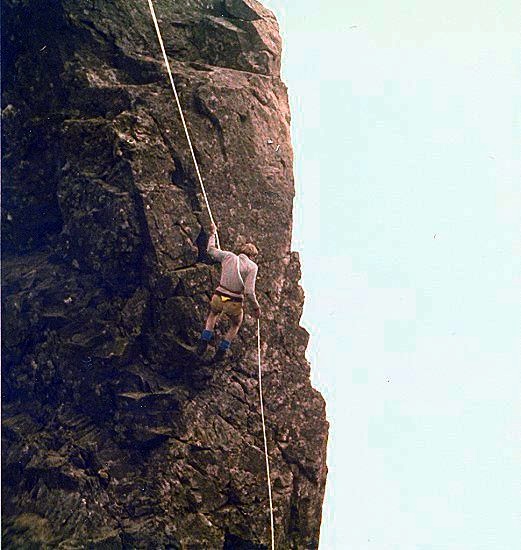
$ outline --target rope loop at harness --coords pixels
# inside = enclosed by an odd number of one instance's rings
[[[199,181],[211,223],[217,226],[213,217],[199,167],[192,144],[179,97],[176,88],[160,30],[152,0],[148,0],[150,11],[154,24],[158,40],[162,53],[164,62],[177,105]],[[260,319],[257,319],[257,344],[259,395],[265,458],[270,514],[271,540],[271,549],[275,550],[274,520],[270,473],[269,460],[263,402],[262,379],[261,342],[261,338]],[[218,248],[220,248],[219,238],[216,231],[216,243]],[[238,263],[239,277],[242,279]]]

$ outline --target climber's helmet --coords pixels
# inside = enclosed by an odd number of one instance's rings
[[[258,254],[258,250],[254,244],[251,243],[247,243],[243,245],[240,248],[239,252],[246,255],[251,259],[255,258]]]

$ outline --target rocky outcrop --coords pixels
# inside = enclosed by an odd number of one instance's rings
[[[248,316],[229,360],[215,368],[195,364],[191,346],[198,337],[219,272],[205,254],[208,218],[178,113],[169,87],[146,1],[56,0],[7,0],[2,3],[3,241],[3,547],[8,548],[268,548],[270,537],[267,492],[256,371],[256,323]],[[254,0],[155,0],[156,10],[223,246],[232,250],[240,239],[252,240],[260,247],[258,293],[263,310],[263,384],[273,490],[277,548],[317,549],[326,470],[325,459],[327,432],[323,398],[310,386],[309,367],[304,355],[309,335],[299,325],[303,302],[298,255],[290,251],[293,184],[287,94],[279,75],[280,41],[275,17]]]

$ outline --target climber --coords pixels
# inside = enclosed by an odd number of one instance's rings
[[[207,250],[210,257],[222,264],[220,283],[212,297],[210,305],[210,312],[207,319],[205,328],[202,332],[196,352],[201,357],[205,352],[207,347],[213,336],[215,326],[222,313],[226,314],[231,321],[231,325],[224,338],[220,343],[212,362],[220,362],[225,356],[242,323],[243,317],[243,304],[244,294],[248,298],[253,306],[254,315],[258,320],[261,310],[255,294],[255,283],[258,267],[252,259],[258,255],[258,251],[254,244],[248,243],[241,246],[238,255],[231,252],[218,249],[215,245],[216,233],[216,226],[212,223]]]

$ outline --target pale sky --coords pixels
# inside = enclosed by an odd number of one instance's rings
[[[312,382],[325,396],[330,427],[327,482],[320,550],[519,550],[521,538],[520,347],[521,77],[521,2],[509,0],[496,2],[411,0],[348,2],[340,0],[264,0],[278,17],[284,42],[283,75],[290,92],[297,197],[295,207],[294,246],[301,254],[306,302],[302,323],[311,333],[308,357],[312,365]]]

